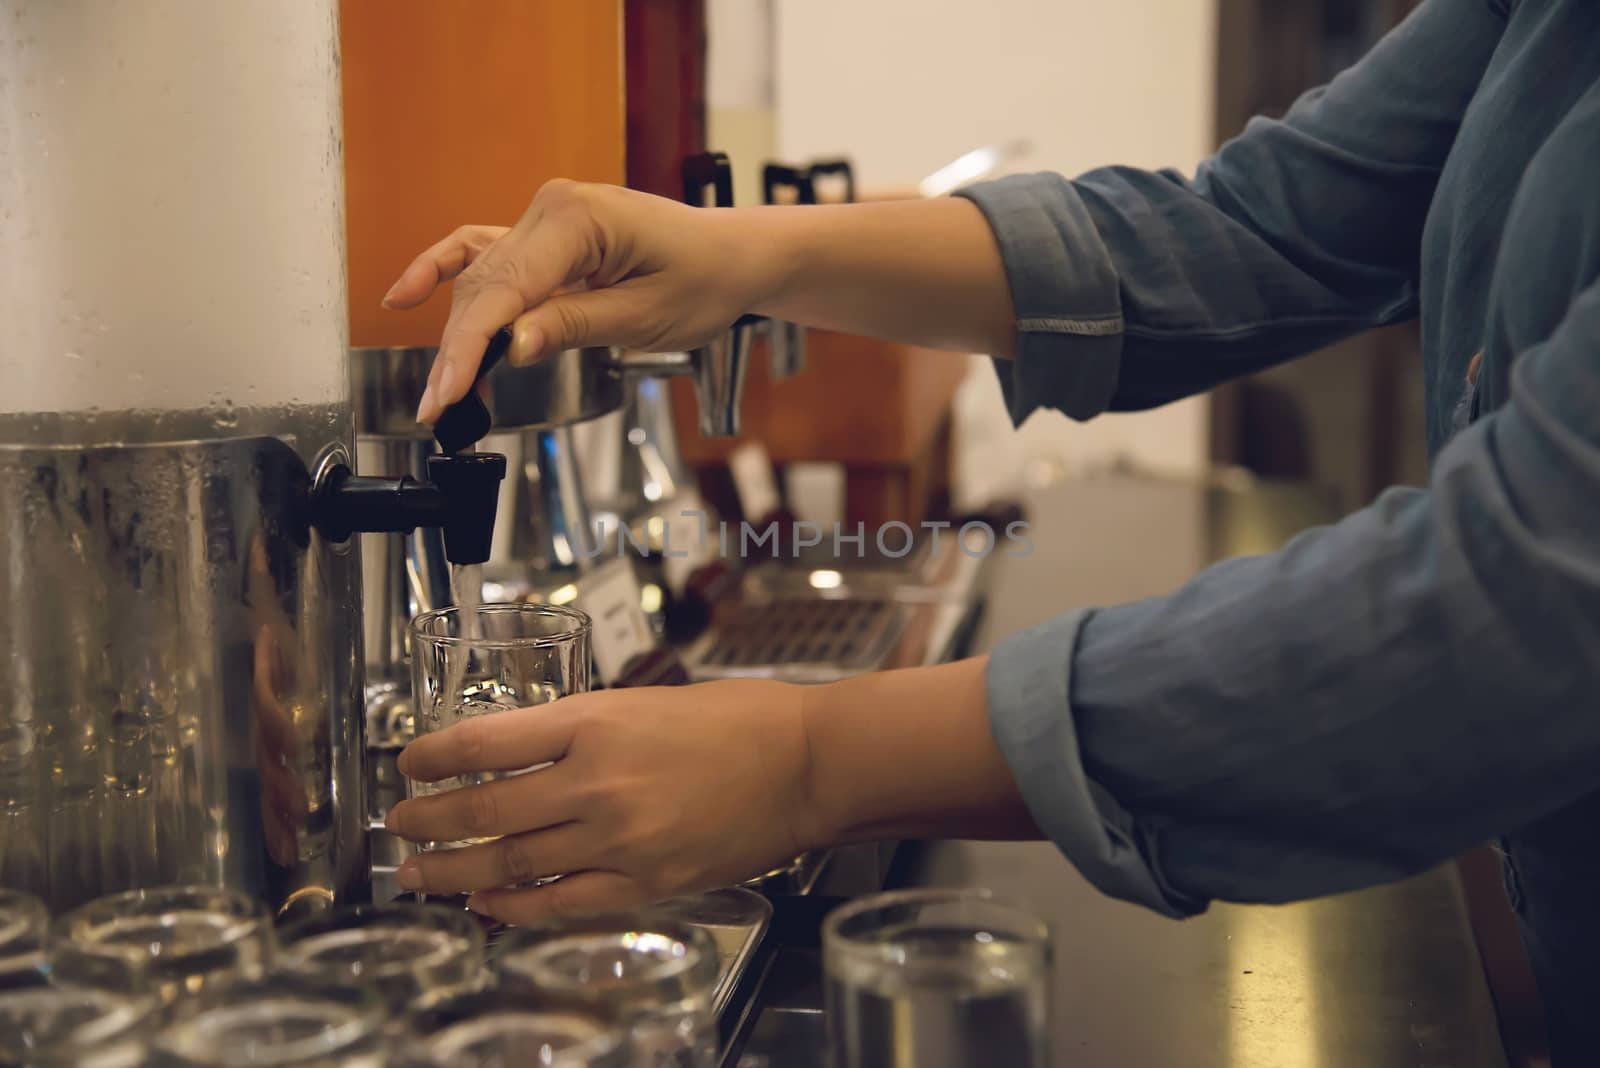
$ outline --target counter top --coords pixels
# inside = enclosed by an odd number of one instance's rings
[[[898,885],[982,885],[1033,908],[1052,922],[1055,940],[1053,1043],[1057,1064],[1079,1068],[1502,1068],[1507,1063],[1455,870],[1450,866],[1389,886],[1283,907],[1216,906],[1200,917],[1178,923],[1099,895],[1048,844],[938,842],[904,847],[890,879]],[[1228,493],[1200,486],[1119,478],[1059,485],[1036,493],[1029,503],[1035,555],[997,562],[980,649],[1003,635],[1074,607],[1165,592],[1214,558],[1271,547],[1296,529],[1326,517],[1318,502],[1303,493]],[[832,901],[779,900],[751,1025],[727,1063],[742,1068],[813,1068],[825,1062],[817,924]]]

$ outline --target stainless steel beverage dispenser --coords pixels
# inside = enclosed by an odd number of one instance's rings
[[[357,478],[349,468],[353,436],[347,360],[337,0],[109,5],[63,0],[0,0],[0,323],[0,684],[0,883],[41,893],[55,910],[121,888],[181,881],[244,887],[287,913],[363,897],[368,887],[356,530],[445,525],[445,549],[465,561],[486,556],[502,459],[478,454],[447,461],[430,480]]]

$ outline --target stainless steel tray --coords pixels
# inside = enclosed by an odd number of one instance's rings
[[[771,922],[773,907],[765,897],[748,889],[735,887],[666,902],[660,907],[684,921],[707,930],[718,946],[720,972],[714,1000],[715,1011],[720,1016],[732,995],[739,978],[744,971]]]
[[[719,1016],[726,1007],[741,976],[772,920],[772,905],[767,899],[750,889],[734,887],[664,902],[656,907],[677,919],[707,930],[718,947],[719,975],[714,998],[714,1009]],[[499,938],[515,928],[496,924],[488,930],[489,947],[492,952]]]
[[[743,603],[731,608],[712,629],[685,652],[685,660],[695,680],[749,677],[777,678],[798,682],[822,682],[868,672],[882,667],[906,623],[906,610],[890,601],[826,598],[812,596]]]

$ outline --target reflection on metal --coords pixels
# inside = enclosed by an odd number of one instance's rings
[[[366,887],[365,795],[355,612],[359,594],[355,553],[329,545],[307,527],[308,466],[284,440],[267,436],[151,444],[92,446],[0,446],[0,650],[0,863],[6,883],[38,891],[57,911],[111,890],[178,882],[224,885],[250,891],[278,908],[358,898]],[[322,433],[326,416],[307,420],[307,433]]]
[[[389,700],[388,691],[396,688],[409,692],[408,622],[415,614],[451,604],[450,575],[439,528],[420,528],[410,534],[360,534],[362,559],[363,629],[368,700]],[[430,439],[381,438],[358,433],[356,472],[364,474],[408,474],[424,479],[427,457],[435,451]]]
[[[1234,926],[1226,941],[1228,1003],[1231,1007],[1227,1043],[1236,1061],[1242,1057],[1244,1063],[1270,1063],[1276,1068],[1336,1068],[1322,1059],[1322,1046],[1319,1041],[1317,1006],[1320,992],[1317,977],[1307,973],[1307,963],[1314,958],[1315,916],[1304,909],[1289,909],[1264,918],[1263,923],[1247,922]]]

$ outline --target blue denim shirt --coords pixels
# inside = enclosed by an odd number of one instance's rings
[[[1281,121],[1258,119],[1186,180],[1181,174],[1106,167],[1072,179],[1037,174],[982,184],[965,192],[989,218],[1002,250],[1017,313],[1017,359],[998,365],[1015,419],[1048,405],[1077,418],[1162,404],[1378,325],[1420,316],[1433,469],[1426,489],[1394,489],[1336,525],[1306,533],[1275,554],[1219,564],[1167,597],[1070,614],[1004,642],[992,655],[987,682],[993,730],[1040,827],[1102,891],[1181,917],[1212,900],[1279,903],[1411,875],[1486,840],[1533,826],[1600,790],[1600,182],[1600,5],[1590,0],[1428,0],[1355,67],[1300,100]],[[1466,368],[1480,350],[1483,369],[1469,388]]]

